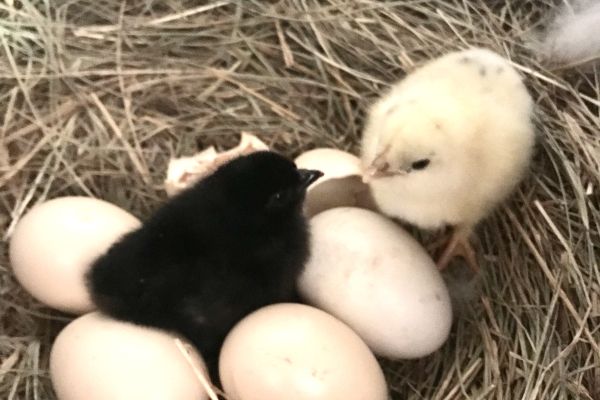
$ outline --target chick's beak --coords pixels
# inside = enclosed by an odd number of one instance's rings
[[[362,178],[363,183],[368,183],[375,179],[386,177],[388,177],[392,175],[389,170],[389,163],[374,163],[364,170]]]
[[[363,175],[362,176],[362,182],[366,184],[367,184],[374,180],[385,176],[385,173],[373,167],[371,167],[364,171]]]
[[[317,170],[299,169],[298,168],[298,172],[300,176],[300,180],[302,188],[305,189],[318,179],[324,175],[321,171]]]
[[[380,178],[384,178],[398,176],[403,176],[409,174],[410,170],[403,169],[399,169],[392,171],[386,170],[382,170],[375,167],[370,167],[364,171],[362,178],[363,183],[368,183],[372,181]]]

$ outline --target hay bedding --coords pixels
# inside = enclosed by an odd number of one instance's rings
[[[538,106],[536,120],[541,140],[531,175],[506,205],[482,224],[477,233],[484,266],[477,281],[460,278],[452,287],[460,306],[451,338],[438,353],[419,361],[382,362],[395,399],[600,399],[600,196],[600,84],[597,70],[585,75],[574,70],[550,71],[537,62],[525,44],[555,5],[547,1],[345,1],[341,0],[233,1],[128,1],[104,0],[54,1],[10,0],[0,4],[0,230],[6,239],[19,216],[39,200],[70,194],[94,195],[115,203],[143,218],[166,197],[161,185],[169,157],[189,154],[210,143],[225,147],[236,144],[240,131],[254,132],[275,149],[291,156],[318,145],[356,151],[366,107],[386,86],[431,57],[470,45],[485,45],[512,59],[523,73]],[[0,399],[54,399],[47,368],[50,343],[69,318],[39,305],[14,282],[4,245],[0,257]]]

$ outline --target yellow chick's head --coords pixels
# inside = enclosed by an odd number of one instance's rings
[[[478,148],[482,142],[476,133],[479,126],[476,115],[465,109],[455,110],[465,103],[446,101],[442,104],[436,104],[441,98],[400,99],[392,97],[394,103],[383,101],[372,108],[364,134],[362,158],[364,171],[363,180],[371,185],[376,200],[384,212],[410,221],[425,227],[436,227],[442,224],[456,222],[461,218],[453,218],[451,208],[444,211],[443,206],[463,198],[459,191],[470,190],[478,168],[483,168],[479,161],[482,155]],[[427,204],[439,204],[432,211]]]
[[[438,98],[425,98],[414,97],[401,93],[397,97],[392,93],[372,107],[364,134],[362,158],[365,181],[388,177],[404,177],[406,181],[415,179],[431,181],[431,185],[436,185],[436,180],[446,181],[451,174],[464,170],[462,163],[469,157],[465,152],[473,146],[472,139],[477,127],[476,118],[469,118],[470,111],[454,109],[462,104]],[[467,119],[467,123],[461,121],[458,117]],[[420,183],[427,185],[426,181]]]

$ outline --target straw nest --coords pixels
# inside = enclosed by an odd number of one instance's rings
[[[511,199],[480,225],[476,235],[484,270],[476,280],[461,279],[451,287],[461,306],[449,341],[438,352],[420,361],[382,361],[394,399],[600,399],[600,83],[598,71],[551,70],[536,60],[528,45],[556,5],[547,0],[508,2],[476,0],[466,1],[280,0],[211,1],[105,0],[55,1],[10,0],[0,4],[0,230],[6,240],[19,217],[40,200],[70,194],[92,195],[116,203],[143,219],[166,197],[162,185],[169,157],[191,154],[198,148],[214,143],[223,148],[236,144],[241,131],[255,133],[276,150],[291,156],[316,146],[335,147],[356,152],[367,106],[391,83],[428,60],[449,51],[475,45],[488,47],[511,59],[523,75],[537,105],[536,123],[540,138],[532,172]],[[70,318],[41,306],[21,289],[13,277],[4,245],[0,254],[0,399],[54,399],[48,372],[48,355],[53,338]]]

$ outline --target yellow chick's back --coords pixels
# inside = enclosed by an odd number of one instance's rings
[[[507,60],[487,49],[471,49],[451,53],[429,62],[399,82],[370,108],[363,137],[361,158],[376,202],[383,212],[424,228],[436,228],[447,225],[473,226],[509,194],[526,172],[534,144],[534,131],[531,119],[533,102],[518,73]]]

